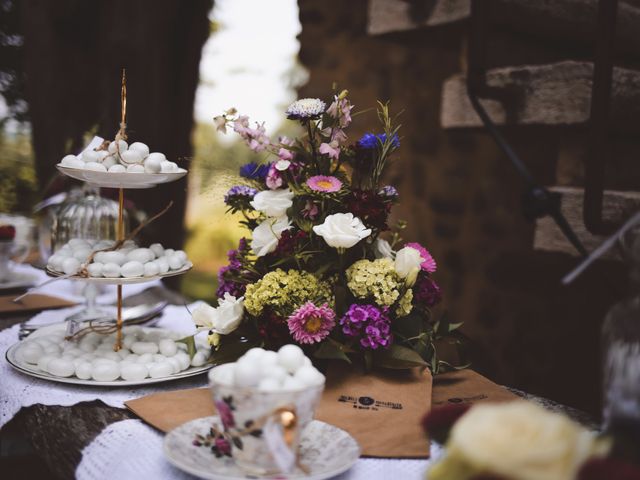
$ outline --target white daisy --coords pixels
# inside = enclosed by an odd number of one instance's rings
[[[304,98],[294,102],[287,108],[286,112],[288,119],[310,119],[317,118],[325,112],[326,104],[322,100],[315,98]]]

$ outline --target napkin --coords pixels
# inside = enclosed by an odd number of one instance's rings
[[[429,370],[381,370],[365,374],[357,368],[347,368],[343,365],[333,364],[328,368],[326,387],[316,415],[317,419],[333,424],[349,432],[360,444],[363,456],[399,458],[425,458],[429,456],[429,444],[421,425],[421,418],[431,408],[432,378]]]
[[[49,309],[67,308],[76,304],[60,298],[42,294],[33,293],[26,296],[18,304],[12,301],[19,294],[5,295],[0,296],[0,314],[12,314],[29,313]]]

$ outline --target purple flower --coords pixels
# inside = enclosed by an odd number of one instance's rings
[[[386,198],[391,200],[395,200],[399,196],[398,192],[396,188],[390,185],[388,185],[383,187],[378,191],[378,195],[379,195]]]
[[[225,292],[238,298],[244,295],[246,288],[246,284],[235,280],[247,271],[242,270],[242,257],[248,252],[250,248],[246,239],[241,237],[237,249],[228,250],[227,256],[229,261],[228,265],[221,268],[218,272],[218,287],[216,294],[218,298],[224,297]]]
[[[362,149],[368,150],[378,148],[382,144],[384,144],[387,140],[387,135],[383,133],[384,134],[378,134],[366,133],[357,141],[356,146]],[[392,138],[391,142],[393,150],[400,146],[399,136],[396,133]]]
[[[224,198],[225,204],[230,205],[238,202],[243,201],[247,202],[253,199],[253,197],[259,192],[254,188],[243,185],[237,185],[229,189]]]
[[[380,308],[374,305],[366,304],[362,305],[356,304],[352,304],[339,322],[345,335],[351,337],[358,339],[362,347],[375,350],[380,347],[385,348],[391,345],[393,338],[390,326],[391,321],[388,315],[388,307]]]
[[[265,165],[261,165],[254,162],[250,162],[242,166],[239,173],[241,177],[246,178],[251,180],[255,180],[264,181],[269,171],[270,164]]]
[[[414,297],[418,303],[420,303],[428,307],[433,307],[441,301],[442,297],[442,292],[439,286],[428,276],[424,275],[421,275],[415,287],[414,293]]]

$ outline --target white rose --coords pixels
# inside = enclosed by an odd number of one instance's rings
[[[389,258],[394,259],[395,253],[392,248],[388,241],[380,238],[377,238],[373,245],[374,254],[377,259],[384,258]]]
[[[279,218],[267,218],[254,229],[252,233],[251,248],[255,255],[259,257],[263,256],[274,251],[283,232],[291,227],[291,223],[286,215]]]
[[[446,446],[446,456],[432,468],[429,478],[440,478],[447,465],[461,461],[474,471],[485,472],[516,480],[573,480],[579,468],[591,455],[604,455],[610,446],[606,443],[597,441],[595,435],[560,414],[550,412],[530,402],[515,401],[502,404],[479,404],[475,406],[455,423]]]
[[[421,264],[425,259],[422,258],[419,251],[411,247],[405,247],[396,252],[395,263],[395,270],[401,278],[405,279],[408,286],[412,286],[415,282],[418,274],[421,268]]]
[[[219,305],[216,309],[217,316],[213,323],[213,330],[217,333],[225,335],[230,333],[237,329],[243,319],[244,313],[244,297],[237,298],[229,293],[225,293],[224,297],[219,300]]]
[[[293,204],[292,200],[295,195],[288,189],[268,190],[262,191],[256,194],[250,203],[253,208],[269,217],[281,217],[285,215],[288,208],[290,208]]]
[[[318,235],[322,237],[329,246],[336,248],[350,248],[371,234],[371,229],[367,229],[359,218],[354,217],[352,213],[338,213],[326,217],[324,223],[313,227],[313,231]]]
[[[214,308],[205,303],[200,304],[193,312],[192,316],[193,320],[197,326],[208,330],[212,330],[216,333],[225,335],[230,333],[237,329],[243,319],[244,313],[244,297],[237,298],[225,292],[224,298],[219,299],[219,306]]]

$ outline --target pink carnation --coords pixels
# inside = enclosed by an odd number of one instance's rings
[[[429,273],[434,273],[437,268],[436,262],[428,251],[418,243],[413,242],[411,243],[407,243],[405,246],[412,248],[418,251],[423,259],[423,261],[421,264],[421,268]]]
[[[328,193],[335,192],[339,191],[342,187],[342,183],[337,177],[329,176],[318,175],[309,178],[306,183],[308,187],[315,191]]]
[[[289,317],[287,321],[290,333],[297,342],[301,344],[310,344],[319,342],[328,336],[330,332],[335,325],[335,313],[325,302],[322,306],[318,307],[311,302],[307,302],[299,308]]]

